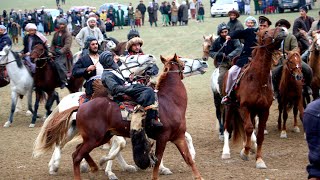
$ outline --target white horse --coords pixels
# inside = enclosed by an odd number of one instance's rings
[[[55,145],[55,149],[53,153],[52,157],[49,163],[49,174],[56,174],[58,170],[60,162],[61,154],[61,150],[65,144],[72,140],[76,136],[78,136],[78,132],[76,128],[76,111],[79,106],[79,97],[84,93],[80,92],[70,94],[64,97],[46,120],[35,142],[33,154],[36,157],[40,155],[53,148],[53,145]],[[119,162],[121,167],[124,171],[135,172],[136,168],[133,166],[127,164],[119,152],[125,147],[126,143],[125,138],[118,136],[114,136],[110,141],[111,144],[111,148],[108,155],[100,159],[100,165],[107,161],[108,161],[105,171],[105,174],[111,179],[117,179],[116,175],[112,172],[111,168],[113,159],[117,158]],[[68,131],[63,138],[57,141],[60,143],[56,144],[46,145],[46,139],[49,135],[47,130],[49,127],[51,122],[58,119],[64,120],[69,122],[68,127]],[[198,74],[203,74],[208,67],[207,63],[203,61],[181,58],[181,59],[185,64],[184,74],[187,76]],[[195,158],[195,152],[191,136],[187,131],[185,135],[188,145],[188,147],[193,159]],[[161,163],[160,168],[160,174],[172,174],[172,172]],[[88,171],[88,165],[82,162],[81,171],[83,172]],[[126,60],[127,63],[133,65],[132,63],[128,63],[130,60]],[[144,64],[140,62],[141,66]]]
[[[6,66],[7,71],[10,78],[11,94],[11,108],[10,115],[8,120],[4,125],[3,127],[10,127],[13,121],[13,117],[16,107],[19,95],[21,97],[27,95],[28,99],[28,110],[25,114],[30,115],[33,113],[32,106],[32,97],[33,83],[33,79],[31,75],[26,68],[18,54],[13,52],[9,46],[6,46],[0,53],[0,66]]]

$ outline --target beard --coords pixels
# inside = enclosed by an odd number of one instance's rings
[[[98,53],[98,50],[92,50],[90,47],[89,49],[89,53],[94,55]]]

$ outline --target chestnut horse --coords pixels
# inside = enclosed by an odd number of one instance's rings
[[[287,111],[293,107],[294,121],[294,132],[301,132],[297,124],[297,114],[299,109],[299,115],[302,122],[303,112],[304,112],[303,103],[303,99],[302,90],[303,86],[302,81],[303,76],[302,74],[301,59],[299,51],[290,51],[287,58],[283,64],[282,74],[279,86],[278,107],[279,111],[278,124],[278,129],[281,130],[280,138],[287,138],[286,126],[286,122],[288,117],[288,113]],[[283,124],[281,129],[282,120],[281,116],[283,112]]]
[[[36,71],[34,75],[34,85],[36,89],[36,99],[34,107],[34,113],[32,117],[32,121],[30,127],[34,126],[36,121],[39,104],[40,100],[44,97],[44,91],[48,96],[48,98],[45,106],[46,110],[46,116],[49,116],[51,112],[51,108],[55,100],[59,105],[59,98],[58,94],[55,90],[55,88],[60,87],[60,81],[55,66],[50,57],[48,57],[48,53],[46,49],[43,44],[38,44],[34,46],[34,47],[30,55],[31,59],[35,62],[36,66]],[[71,94],[72,93],[77,92],[82,87],[84,79],[82,78],[75,78],[71,76],[67,86]]]
[[[217,37],[214,35],[209,35],[207,36],[203,36],[204,41],[202,45],[203,49],[203,53],[202,58],[205,62],[206,61],[209,59],[210,55],[209,56],[209,51],[213,42],[214,42]]]
[[[267,168],[262,158],[262,145],[264,138],[264,131],[269,114],[269,110],[273,100],[273,94],[270,71],[271,70],[272,56],[273,51],[280,48],[281,43],[287,34],[287,31],[281,28],[277,28],[273,29],[269,29],[257,32],[258,41],[258,45],[254,50],[252,54],[252,62],[246,67],[241,76],[241,80],[237,85],[235,92],[236,103],[234,103],[225,106],[226,114],[225,125],[223,154],[230,154],[230,150],[227,137],[229,137],[230,127],[233,127],[234,136],[233,137],[235,142],[239,141],[241,135],[243,135],[244,147],[240,153],[240,157],[244,160],[249,160],[249,154],[251,147],[251,140],[254,128],[255,128],[255,116],[258,115],[259,121],[257,139],[256,166],[257,169]],[[225,86],[227,80],[225,75],[224,86]]]
[[[186,120],[185,115],[187,104],[187,92],[181,80],[183,77],[183,64],[175,54],[173,57],[167,58],[163,58],[161,55],[161,60],[164,65],[164,71],[160,77],[157,87],[158,91],[159,113],[161,121],[164,125],[162,130],[153,134],[153,137],[156,141],[156,156],[157,160],[154,167],[152,179],[158,179],[159,166],[168,140],[172,142],[176,145],[187,164],[192,167],[193,176],[197,179],[202,179],[200,174],[191,156],[185,139],[186,125]],[[130,123],[122,120],[120,109],[117,103],[105,97],[99,97],[101,98],[96,98],[80,106],[76,117],[78,121],[76,125],[83,139],[83,143],[79,144],[72,156],[74,165],[74,179],[80,179],[80,162],[84,157],[94,172],[98,171],[98,167],[91,157],[89,153],[95,148],[106,143],[111,139],[113,135],[117,135],[126,137],[130,137]],[[144,149],[141,153],[144,153],[142,159],[149,156],[150,146],[146,145],[148,149]],[[145,160],[144,167],[149,166],[152,164],[151,160],[143,159]]]
[[[309,61],[308,63],[311,68],[313,72],[313,77],[311,82],[311,86],[313,93],[313,98],[314,100],[318,98],[319,98],[320,82],[320,34],[315,32],[312,34],[313,38],[313,42],[311,46],[310,52]]]

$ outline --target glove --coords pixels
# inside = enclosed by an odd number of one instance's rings
[[[220,61],[223,57],[223,53],[221,52],[220,52],[216,55],[216,59]]]

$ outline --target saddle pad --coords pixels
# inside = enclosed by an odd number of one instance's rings
[[[0,67],[0,87],[3,87],[9,84],[10,83],[10,79],[8,75],[7,71],[5,67]]]

